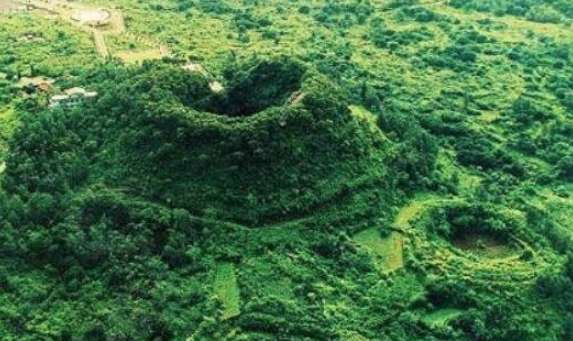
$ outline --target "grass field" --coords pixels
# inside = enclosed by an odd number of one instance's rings
[[[127,63],[139,63],[147,60],[161,59],[163,56],[159,48],[155,49],[132,51],[121,51],[116,53],[115,56]]]
[[[432,202],[432,199],[421,194],[419,197],[400,209],[396,216],[392,228],[398,231],[391,231],[388,237],[382,238],[379,228],[369,228],[355,235],[353,239],[354,241],[382,259],[382,270],[390,272],[400,269],[404,266],[404,248],[405,238],[404,233],[411,228],[411,222],[421,214],[428,204]]]
[[[444,327],[450,321],[463,314],[462,310],[450,308],[442,309],[433,312],[424,316],[422,320],[425,324],[431,327]]]
[[[403,256],[403,238],[401,234],[397,232],[391,232],[389,236],[385,238],[381,237],[379,229],[375,228],[370,228],[359,233],[354,237],[354,241],[375,255],[381,258],[381,267],[383,271],[391,272],[403,267],[404,263]]]
[[[216,267],[215,277],[213,286],[215,295],[220,299],[223,304],[223,318],[226,319],[234,317],[240,314],[240,291],[237,282],[234,265],[230,263],[221,263]]]

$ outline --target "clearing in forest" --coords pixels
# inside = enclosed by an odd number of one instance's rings
[[[393,229],[396,231],[391,231],[389,235],[385,237],[382,236],[378,228],[371,228],[363,231],[354,236],[354,241],[371,252],[383,259],[383,269],[388,272],[392,272],[401,268],[404,266],[404,237],[403,233],[411,227],[410,223],[415,218],[420,215],[427,205],[427,198],[421,198],[418,200],[414,200],[410,203],[402,208],[398,213],[393,224]]]
[[[8,107],[9,108],[0,108],[0,161],[4,159],[6,153],[8,148],[7,146],[7,142],[16,128],[17,124],[16,114],[12,108]],[[3,165],[5,166],[4,163],[0,163],[0,173],[4,170]]]
[[[278,273],[276,270],[278,266],[271,261],[271,259],[264,257],[257,257],[249,260],[247,264],[243,264],[242,271],[246,271],[248,272],[244,275],[250,278],[256,276],[260,278],[260,282],[256,284],[257,289],[260,289],[261,293],[267,296],[272,296],[285,300],[294,299],[293,286],[292,280],[286,275]]]
[[[370,130],[381,137],[384,141],[388,141],[387,136],[383,133],[381,129],[378,128],[377,117],[376,115],[364,107],[357,105],[350,105],[349,108],[353,116],[364,122],[368,123]]]
[[[128,51],[121,51],[116,53],[116,56],[122,60],[127,63],[140,63],[146,60],[153,60],[160,59],[164,57],[160,48],[155,49],[151,49],[131,51],[127,50]]]
[[[432,327],[442,327],[446,326],[448,322],[456,318],[464,312],[458,309],[448,308],[437,310],[423,317],[422,320],[427,326]]]
[[[403,238],[400,233],[392,231],[388,237],[382,237],[379,228],[370,228],[359,233],[354,237],[354,241],[377,256],[381,257],[383,261],[383,265],[382,266],[384,271],[391,272],[399,269],[403,267],[404,260],[403,259]]]
[[[222,263],[217,266],[214,282],[214,292],[223,304],[223,318],[226,319],[236,316],[240,314],[240,293],[236,277],[234,264],[229,263]]]
[[[411,226],[410,223],[412,220],[420,215],[427,205],[427,201],[422,199],[423,200],[414,200],[410,203],[402,208],[397,215],[394,222],[394,226],[396,229],[404,231]]]
[[[464,234],[452,240],[452,244],[460,249],[477,255],[478,256],[488,258],[503,258],[515,255],[515,249],[506,243],[488,235],[471,233],[469,234]]]
[[[377,127],[377,117],[371,112],[362,106],[354,105],[350,105],[349,108],[354,116],[367,122],[373,125],[373,127]]]

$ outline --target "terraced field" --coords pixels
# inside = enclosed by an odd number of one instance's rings
[[[218,264],[215,273],[214,285],[213,283],[214,292],[221,301],[223,305],[223,319],[231,318],[240,314],[240,293],[237,282],[235,271],[233,264],[228,263]]]

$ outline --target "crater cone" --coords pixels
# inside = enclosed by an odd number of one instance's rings
[[[163,62],[148,64],[136,69],[129,69],[105,82],[97,89],[100,95],[98,102],[69,110],[85,119],[85,124],[73,133],[87,136],[75,148],[84,157],[93,161],[92,172],[80,181],[83,187],[99,183],[168,207],[185,209],[195,215],[253,226],[259,226],[295,219],[350,198],[355,193],[385,176],[383,141],[365,121],[356,119],[347,108],[349,104],[342,92],[326,78],[297,61],[285,58],[253,61],[229,68],[225,73],[225,92],[213,93],[204,75],[183,70],[180,66]]]

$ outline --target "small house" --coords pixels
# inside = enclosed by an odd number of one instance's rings
[[[56,95],[51,97],[49,103],[49,107],[53,108],[61,106],[74,106],[86,100],[89,100],[97,97],[98,93],[94,91],[87,91],[83,88],[77,87],[73,87],[75,88],[66,89],[63,94]]]

